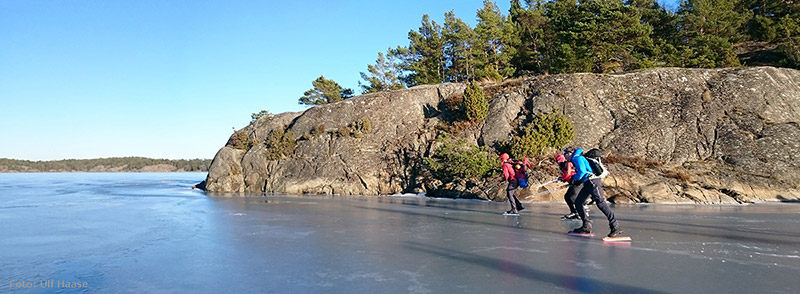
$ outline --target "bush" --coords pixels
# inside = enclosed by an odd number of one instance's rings
[[[233,148],[243,150],[248,150],[252,147],[253,143],[248,134],[244,130],[234,131],[234,133],[229,140],[227,145]]]
[[[663,173],[665,177],[672,178],[676,179],[681,182],[686,183],[690,182],[692,179],[691,175],[684,169],[680,168],[676,168],[678,169],[668,170],[663,170],[662,173]]]
[[[310,130],[310,134],[313,135],[319,135],[324,133],[326,129],[326,128],[324,124],[321,124]]]
[[[354,122],[342,127],[337,130],[337,135],[340,137],[345,137],[350,136],[356,138],[362,138],[366,134],[371,133],[371,124],[369,119],[365,118]]]
[[[760,15],[755,15],[746,25],[748,32],[753,39],[759,41],[771,41],[775,39],[778,34],[774,21],[770,18]]]
[[[462,139],[455,141],[446,136],[437,137],[437,142],[443,143],[434,152],[433,156],[424,159],[425,163],[436,176],[441,179],[446,179],[458,177],[465,178],[477,178],[490,176],[496,164],[485,146],[467,146],[466,141]]]
[[[483,91],[477,83],[471,82],[465,90],[463,100],[465,115],[467,119],[472,122],[478,122],[484,120],[487,114],[488,114],[489,104],[486,99]]]
[[[343,126],[338,129],[337,132],[338,137],[346,137],[351,135],[352,133],[352,129],[348,126]]]
[[[365,118],[364,119],[351,123],[351,127],[355,133],[359,133],[366,134],[371,132],[371,124],[369,120],[370,119]]]
[[[292,131],[280,128],[272,131],[266,138],[264,143],[266,146],[266,158],[269,160],[276,160],[288,155],[291,154],[296,146],[296,140]]]
[[[562,148],[574,139],[574,127],[564,115],[554,110],[551,113],[536,115],[530,125],[520,130],[519,135],[512,137],[504,146],[513,158],[521,158],[525,156],[531,157],[543,154],[548,148]]]
[[[776,52],[784,56],[783,57],[781,65],[785,67],[800,69],[800,38],[794,38],[794,40],[785,43],[780,45],[776,48]]]

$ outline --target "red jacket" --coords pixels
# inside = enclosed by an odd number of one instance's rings
[[[515,176],[515,172],[511,162],[503,162],[502,165],[503,175],[503,179],[506,181],[516,180]]]

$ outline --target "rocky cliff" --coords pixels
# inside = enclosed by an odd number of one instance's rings
[[[800,195],[800,71],[767,67],[728,69],[698,69],[664,68],[617,75],[583,74],[536,76],[482,85],[491,100],[489,114],[483,123],[467,127],[460,135],[474,144],[490,146],[507,138],[534,114],[555,109],[567,116],[575,128],[575,138],[570,145],[584,148],[599,147],[608,155],[612,175],[604,181],[608,199],[618,203],[736,203],[763,201],[798,201]],[[209,192],[362,194],[367,195],[426,192],[430,195],[457,197],[485,197],[481,191],[487,183],[465,181],[450,183],[431,181],[422,174],[421,158],[430,156],[446,115],[445,99],[463,92],[464,84],[441,84],[363,95],[337,103],[313,107],[301,113],[287,113],[259,120],[241,130],[255,143],[245,151],[227,145],[219,150],[210,167],[206,187]],[[264,141],[271,132],[278,129],[291,131],[299,140],[286,157],[268,161]],[[555,172],[548,172],[534,172],[534,182],[555,178]],[[370,129],[366,132],[349,132],[358,122],[369,121]],[[561,201],[557,192],[535,199],[543,201]],[[501,191],[493,191],[489,198],[502,199]],[[538,192],[525,189],[523,196]],[[538,164],[552,165],[545,159]]]

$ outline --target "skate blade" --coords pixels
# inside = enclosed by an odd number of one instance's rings
[[[595,234],[593,233],[576,233],[568,232],[567,234],[571,236],[582,237],[586,238],[595,236]]]
[[[631,240],[631,238],[627,236],[619,236],[615,237],[604,237],[601,239],[605,242],[630,242]]]

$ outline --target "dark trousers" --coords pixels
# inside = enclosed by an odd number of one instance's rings
[[[568,206],[570,210],[570,213],[577,213],[577,211],[575,205],[576,199],[583,185],[583,184],[578,183],[580,184],[573,185],[569,185],[565,194],[564,195],[564,199]]]
[[[609,226],[612,229],[618,228],[618,224],[613,212],[608,205],[603,196],[601,178],[595,178],[584,183],[576,199],[575,203],[585,203],[588,197],[591,197],[600,211],[608,218]],[[591,230],[592,226],[591,220],[587,214],[585,213],[583,205],[576,205],[576,209],[583,222],[583,227]]]
[[[506,190],[508,199],[511,206],[511,211],[514,212],[518,212],[518,210],[522,208],[522,205],[518,198],[515,195],[515,191],[517,190],[518,186],[518,182],[515,180],[510,180]]]

